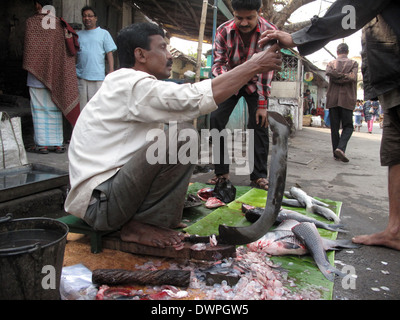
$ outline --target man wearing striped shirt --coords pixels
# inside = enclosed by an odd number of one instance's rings
[[[212,73],[216,77],[232,69],[250,59],[252,55],[263,50],[257,44],[261,34],[268,29],[276,29],[276,27],[261,17],[261,0],[232,0],[232,7],[234,11],[234,18],[221,25],[217,30],[214,45],[214,63],[212,67]],[[241,97],[246,100],[248,107],[248,129],[254,129],[254,143],[254,155],[249,155],[250,159],[254,158],[254,163],[251,163],[252,171],[250,175],[251,185],[263,189],[268,189],[267,170],[267,163],[269,148],[269,140],[267,115],[268,99],[273,71],[263,74],[258,74],[235,94],[219,105],[217,110],[212,113],[210,119],[210,128],[222,131],[225,127],[234,108]],[[224,140],[221,135],[220,144],[214,142],[214,155],[219,152],[220,158],[219,163],[214,163],[215,169],[215,176],[207,182],[215,185],[220,177],[229,178],[229,161]]]

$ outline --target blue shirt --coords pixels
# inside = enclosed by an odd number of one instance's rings
[[[105,55],[109,52],[115,51],[117,48],[109,32],[99,27],[95,29],[78,31],[80,49],[77,55],[76,73],[79,78],[94,81],[102,81],[105,77]]]

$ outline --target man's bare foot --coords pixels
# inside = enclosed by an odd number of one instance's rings
[[[174,228],[177,229],[182,228],[186,228],[188,225],[182,222],[181,222]]]
[[[143,223],[133,220],[132,220],[122,227],[120,236],[122,241],[133,242],[154,247],[164,248],[167,246],[179,246],[184,238],[184,233],[175,231],[170,229],[147,224]]]
[[[353,236],[352,242],[360,244],[368,245],[372,245],[385,246],[393,249],[400,250],[400,237],[397,235],[393,235],[385,230],[385,231],[382,232],[369,235],[362,235],[354,237]]]

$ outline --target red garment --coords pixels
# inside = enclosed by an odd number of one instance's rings
[[[258,45],[261,33],[267,30],[273,30],[277,29],[276,27],[261,17],[259,17],[255,32],[253,34],[248,52],[245,52],[244,44],[240,36],[239,31],[234,21],[235,20],[230,20],[221,25],[217,30],[214,45],[214,63],[212,67],[212,72],[214,76],[217,76],[228,71],[250,59],[255,53],[263,51]],[[259,95],[258,108],[267,108],[268,104],[268,97],[270,94],[271,83],[274,72],[272,71],[265,74],[259,74],[256,82],[251,81],[246,87],[246,91],[250,94],[257,91]]]
[[[63,113],[67,120],[74,125],[80,113],[79,100],[79,95],[75,64],[75,57],[70,55],[66,49],[64,30],[60,22],[59,18],[56,18],[56,29],[46,29],[41,25],[44,18],[48,19],[45,14],[37,14],[27,19],[24,48],[23,68],[34,75],[38,80],[42,82],[51,93],[52,100]]]

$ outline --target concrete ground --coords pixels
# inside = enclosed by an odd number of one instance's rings
[[[361,132],[354,132],[349,142],[346,154],[350,158],[350,163],[335,161],[332,154],[330,138],[330,130],[326,128],[305,127],[294,135],[289,142],[288,167],[286,185],[287,191],[291,186],[300,185],[309,195],[343,202],[341,217],[349,233],[345,234],[339,234],[339,239],[350,239],[354,235],[374,233],[382,230],[386,227],[388,213],[387,178],[387,167],[380,167],[379,152],[381,136],[381,130],[376,123],[372,134],[368,135],[365,122]],[[400,252],[382,247],[374,247],[364,246],[358,249],[346,250],[335,253],[335,264],[340,269],[347,265],[354,268],[356,277],[354,282],[343,283],[338,278],[335,283],[333,299],[338,300],[369,300],[400,299]],[[43,155],[28,153],[29,163],[42,163],[64,170],[68,170],[68,163],[67,154],[53,154]],[[234,185],[249,185],[250,181],[247,175],[231,175],[231,180]],[[213,172],[195,174],[192,178],[192,182],[205,182],[213,176]]]

